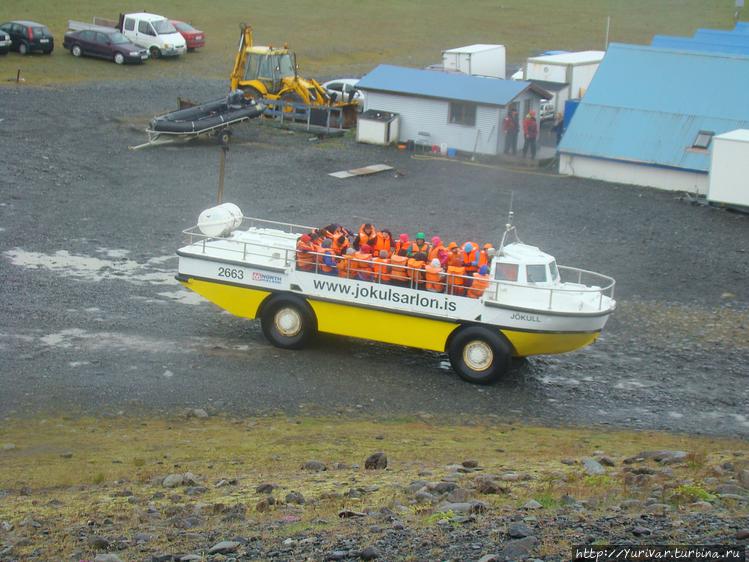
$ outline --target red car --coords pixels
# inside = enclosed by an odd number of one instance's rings
[[[205,34],[201,31],[193,27],[188,23],[177,20],[170,20],[170,21],[185,40],[188,51],[192,51],[197,48],[205,47]]]

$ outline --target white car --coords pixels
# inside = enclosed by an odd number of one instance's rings
[[[360,107],[363,107],[365,98],[364,94],[359,90],[355,88],[360,79],[356,78],[342,78],[326,82],[322,85],[331,97],[335,97],[335,101],[342,101],[346,102],[353,101],[357,101]]]

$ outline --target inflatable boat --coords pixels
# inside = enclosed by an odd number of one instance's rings
[[[153,119],[150,124],[151,131],[159,133],[198,133],[247,119],[258,117],[262,112],[262,106],[258,106],[255,101],[245,99],[242,92],[232,92],[228,96],[206,102],[196,106],[169,113]]]

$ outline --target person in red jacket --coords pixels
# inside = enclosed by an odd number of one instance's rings
[[[502,128],[505,137],[504,154],[508,154],[511,152],[514,156],[517,152],[517,140],[519,125],[518,120],[517,111],[513,110],[507,114],[503,121]]]
[[[523,150],[523,157],[525,158],[529,149],[531,153],[531,158],[535,160],[536,152],[536,142],[538,135],[538,125],[536,119],[536,115],[534,111],[530,111],[523,121],[524,140],[525,139]]]

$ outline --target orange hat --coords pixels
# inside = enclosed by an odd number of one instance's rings
[[[485,245],[484,243],[483,249],[486,249],[493,248],[493,245],[490,243],[486,243]]]
[[[447,249],[450,250],[458,248],[458,247],[457,243],[453,241],[454,242],[450,242]]]

